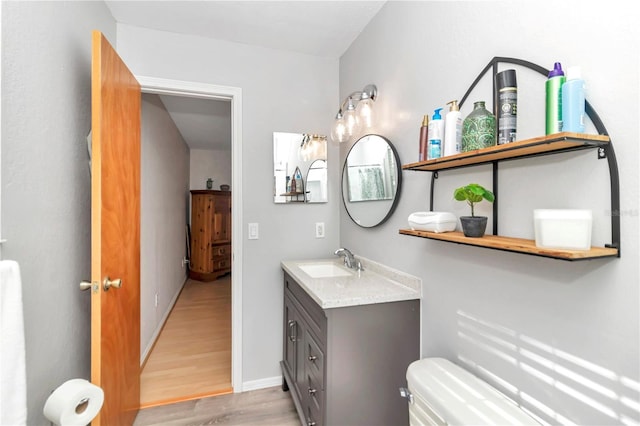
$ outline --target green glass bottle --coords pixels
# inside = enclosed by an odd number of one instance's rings
[[[474,110],[463,120],[462,135],[462,147],[461,151],[464,152],[480,149],[496,145],[496,119],[494,115],[486,109],[484,101],[478,101],[474,103]]]

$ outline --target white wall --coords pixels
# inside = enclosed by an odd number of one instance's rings
[[[230,149],[192,149],[190,159],[190,190],[200,190],[207,189],[206,184],[207,179],[213,178],[213,190],[219,190],[222,184],[231,185],[232,158]]]
[[[118,25],[118,52],[134,74],[138,75],[242,88],[243,115],[242,119],[243,227],[252,222],[260,223],[260,240],[245,241],[243,245],[243,343],[243,382],[277,379],[281,374],[278,362],[282,359],[282,273],[279,262],[284,259],[331,257],[338,244],[339,208],[339,167],[337,148],[330,147],[329,159],[330,187],[330,203],[309,205],[273,204],[273,168],[272,139],[274,131],[328,134],[330,122],[336,113],[338,86],[338,60],[329,59],[197,37],[150,30],[126,25]],[[325,222],[327,237],[323,239],[315,239],[315,222]]]
[[[90,293],[79,291],[79,282],[90,278],[90,180],[86,138],[91,126],[90,110],[91,31],[99,28],[115,46],[115,24],[103,2],[2,2],[2,8],[2,185],[2,228],[0,234],[8,240],[3,246],[3,258],[17,260],[21,266],[25,323],[28,425],[48,424],[42,413],[45,401],[52,391],[66,380],[79,377],[88,379],[90,375]]]
[[[178,130],[158,95],[150,94],[142,94],[141,164],[141,342],[141,355],[142,361],[149,352],[185,281],[187,270],[181,262],[186,255],[186,228],[190,198],[188,190],[189,180],[189,150]],[[154,305],[157,294],[158,306]]]
[[[495,55],[525,59],[549,68],[558,60],[565,66],[581,65],[588,88],[587,97],[604,122],[612,138],[620,168],[621,196],[622,257],[618,259],[567,262],[420,239],[397,234],[411,212],[428,209],[430,173],[404,171],[403,193],[394,217],[382,226],[369,231],[355,226],[341,207],[341,243],[362,255],[421,277],[424,285],[423,316],[423,356],[444,356],[472,370],[550,423],[613,424],[640,422],[640,340],[638,151],[639,45],[638,14],[623,2],[572,1],[554,2],[553,7],[539,2],[472,1],[464,2],[388,2],[340,60],[340,92],[343,96],[373,81],[378,87],[379,130],[397,146],[403,164],[417,161],[419,132],[422,115],[461,97],[480,71]],[[594,215],[594,244],[610,243],[609,179],[606,161],[597,159],[595,150],[502,163],[500,167],[500,231],[508,235],[533,238],[532,208],[592,208]],[[544,135],[544,77],[518,70],[518,127],[523,138]],[[440,173],[436,190],[435,209],[467,214],[465,204],[452,201],[453,187],[470,182],[491,183],[490,165]],[[476,91],[464,106],[469,109],[474,100],[491,99],[490,82],[488,92]],[[490,214],[490,204],[481,208]]]

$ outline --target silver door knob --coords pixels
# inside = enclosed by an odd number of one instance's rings
[[[112,287],[117,288],[121,288],[122,286],[122,281],[123,280],[119,279],[110,280],[108,276],[104,278],[103,283],[103,288],[106,292],[107,291]]]
[[[79,286],[82,291],[88,290],[92,288],[92,283],[88,281],[81,281],[80,285]]]

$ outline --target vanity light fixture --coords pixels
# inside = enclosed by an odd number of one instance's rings
[[[300,158],[304,161],[308,161],[320,159],[326,160],[326,141],[327,137],[323,135],[314,134],[312,135],[308,134],[304,134],[300,146],[299,152]]]
[[[342,102],[339,110],[336,115],[331,134],[333,142],[342,143],[349,141],[353,135],[358,134],[362,128],[370,128],[373,124],[373,103],[377,97],[377,87],[373,84],[369,84],[361,91],[357,91],[352,93]]]

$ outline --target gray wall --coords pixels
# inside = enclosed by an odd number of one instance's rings
[[[185,227],[189,220],[187,215],[190,201],[189,186],[189,172],[190,152],[178,130],[158,95],[142,93],[141,163],[141,355],[142,361],[150,350],[186,278],[187,269],[180,262],[186,255],[185,243],[186,239]],[[158,306],[154,305],[157,294]]]
[[[81,280],[90,278],[90,180],[86,137],[91,127],[90,112],[91,29],[100,29],[111,42],[115,43],[115,23],[102,2],[8,2],[2,1],[2,188],[2,236],[8,240],[3,246],[2,258],[17,260],[21,266],[25,323],[28,417],[28,425],[48,424],[42,414],[44,403],[51,391],[70,378],[90,377],[90,293],[80,293],[78,285]]]
[[[338,152],[335,146],[330,147],[329,158],[330,177],[329,188],[331,196],[328,203],[312,205],[276,205],[273,201],[273,131],[329,134],[329,124],[336,111],[338,87],[338,60],[329,59],[191,36],[170,33],[118,24],[118,52],[135,75],[237,87],[242,89],[243,227],[252,222],[260,223],[260,239],[243,241],[243,317],[242,344],[243,352],[242,371],[244,383],[259,381],[276,382],[281,373],[278,364],[282,356],[282,273],[279,262],[284,259],[331,257],[338,244],[339,208]],[[315,239],[315,222],[326,222],[326,239]]]
[[[580,65],[587,84],[587,97],[606,124],[617,153],[622,191],[622,258],[573,263],[432,241],[397,234],[411,212],[428,210],[430,173],[405,171],[403,192],[397,211],[388,223],[371,231],[358,228],[341,208],[341,243],[361,255],[421,277],[424,285],[423,316],[423,356],[444,356],[480,375],[549,423],[617,424],[640,421],[640,358],[638,240],[639,235],[638,66],[640,36],[635,13],[623,2],[572,1],[554,2],[553,7],[539,2],[492,1],[488,2],[388,2],[340,60],[340,92],[343,96],[373,81],[378,87],[379,128],[397,147],[403,164],[417,161],[419,128],[423,115],[462,95],[493,56],[522,58],[549,68],[558,60],[565,66]],[[534,208],[592,208],[594,215],[594,244],[602,245],[610,241],[609,177],[606,162],[597,160],[593,151],[502,163],[500,171],[500,229],[506,235],[533,239],[532,212]],[[544,77],[518,70],[518,127],[523,138],[544,135]],[[491,185],[490,167],[485,166],[441,173],[437,183],[435,209],[468,215],[468,207],[451,199],[454,187],[474,181]],[[467,102],[491,99],[490,82],[474,92]],[[481,210],[490,214],[488,203]]]

